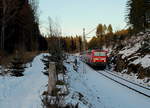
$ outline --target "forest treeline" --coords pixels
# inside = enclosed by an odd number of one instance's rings
[[[39,26],[38,11],[38,1],[36,0],[0,0],[0,41],[0,49],[9,53],[13,53],[15,49],[20,50],[29,51],[42,50],[46,50],[47,48],[47,44],[46,40],[40,33]]]
[[[119,31],[113,31],[113,28],[111,24],[107,26],[105,25],[107,24],[99,24],[97,27],[96,32],[96,36],[94,36],[88,44],[88,48],[92,49],[93,48],[103,48],[101,47],[105,45],[106,47],[108,46],[112,46],[119,45],[121,47],[122,43],[121,45],[122,41],[123,41],[129,38],[130,38],[131,35],[141,32],[149,31],[150,29],[150,0],[128,0],[126,4],[126,15],[125,19],[127,23],[127,29],[117,30]]]
[[[51,49],[60,49],[66,52],[82,51],[83,43],[83,41],[82,36],[73,36],[67,37],[61,36],[60,30],[56,30],[60,28],[56,26],[52,24],[52,20],[50,18],[49,21],[49,35],[46,36],[46,38],[41,35],[39,28],[38,2],[38,0],[0,0],[0,50],[2,50],[11,53],[15,51],[16,49],[18,50],[29,51],[44,50]],[[150,0],[128,0],[126,4],[126,15],[125,19],[127,23],[127,29],[117,30],[119,31],[114,31],[112,26],[110,23],[109,25],[103,24],[98,24],[95,35],[90,41],[86,43],[88,49],[89,48],[100,48],[104,45],[108,46],[121,43],[121,40],[123,40],[127,38],[132,34],[142,31],[144,31],[148,28],[150,28]],[[52,29],[55,26],[56,28]]]
[[[110,46],[114,47],[116,44],[120,44],[122,39],[123,41],[124,39],[129,37],[130,30],[128,29],[119,30],[114,32],[113,33],[113,28],[111,24],[108,25],[108,28],[105,24],[103,25],[104,24],[99,24],[97,27],[96,32],[96,36],[93,37],[88,43],[88,49],[95,49],[99,48],[97,49],[103,49],[101,48],[105,45],[106,47]]]
[[[49,49],[51,50],[55,47],[53,46],[60,47],[61,50],[65,52],[78,52],[82,51],[82,46],[83,48],[82,43],[83,43],[82,40],[82,36],[68,36],[64,37],[60,36],[61,37],[49,36],[51,37],[47,38],[48,44]],[[56,50],[55,48],[54,50]]]
[[[98,24],[96,30],[95,34],[97,34],[88,42],[86,42],[86,49],[93,49],[97,48],[99,49],[103,47],[101,46],[106,46],[106,47],[110,46],[115,47],[113,46],[119,45],[119,47],[122,47],[122,42],[126,40],[130,39],[130,36],[137,33],[142,31],[144,32],[148,29],[149,31],[150,27],[150,0],[128,0],[126,4],[125,19],[125,20],[127,24],[126,29],[116,30],[116,32],[110,23],[109,25],[103,24]],[[73,37],[59,37],[58,41],[59,39],[63,50],[69,52],[78,51],[82,51],[83,45],[83,36],[80,36],[80,38],[72,36]],[[50,41],[49,43],[51,43]],[[52,46],[51,44],[50,46]],[[77,41],[78,40],[80,41]]]
[[[126,40],[130,39],[130,36],[137,33],[142,31],[144,32],[148,29],[150,29],[150,0],[128,0],[126,4],[126,9],[125,16],[126,14],[125,20],[127,23],[126,29],[123,29],[115,31],[110,23],[109,25],[103,24],[98,24],[96,30],[95,34],[97,34],[88,42],[86,42],[86,49],[101,49],[103,45],[104,46],[108,47],[109,46],[113,47],[117,45],[119,45],[119,47],[122,47],[122,42]],[[61,41],[62,49],[65,51],[69,52],[78,51],[82,51],[83,45],[83,38],[84,37],[80,36],[80,40],[78,43],[78,38],[74,37],[63,37],[59,38]]]
[[[46,37],[47,37],[48,47],[51,54],[53,55],[52,53],[70,52],[78,52],[82,51],[83,47],[83,41],[82,36],[78,35],[74,36],[62,36],[61,29],[61,28],[58,23],[56,20],[56,22],[50,17],[48,17],[49,31]]]

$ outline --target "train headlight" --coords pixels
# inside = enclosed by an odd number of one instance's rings
[[[97,58],[93,58],[93,62],[96,62],[98,59]]]

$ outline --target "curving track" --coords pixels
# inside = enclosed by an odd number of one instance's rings
[[[136,83],[132,82],[117,75],[107,70],[101,71],[95,70],[95,71],[109,79],[117,83],[119,83],[119,84],[128,88],[145,96],[150,98],[150,88],[146,87]],[[93,67],[92,69],[94,70]]]
[[[150,90],[148,90],[148,89],[137,84],[132,83],[117,76],[114,75],[113,76],[117,77],[118,78],[122,79],[123,80],[126,81],[124,84],[123,82],[116,80],[115,78],[113,78],[108,75],[107,75],[101,72],[97,72],[100,73],[102,75],[108,78],[109,79],[116,82],[117,83],[121,84],[122,86],[124,86],[134,91],[139,93],[145,96],[150,98]],[[131,83],[130,85],[126,83]],[[132,84],[133,86],[132,87],[130,86]],[[110,75],[112,75],[111,73]],[[137,86],[136,88],[135,86]],[[109,73],[108,74],[109,74]],[[137,88],[138,87],[138,88]],[[139,88],[140,87],[140,88]],[[146,91],[146,92],[145,92]],[[149,93],[148,93],[149,92]]]

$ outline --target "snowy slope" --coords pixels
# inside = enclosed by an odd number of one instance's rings
[[[124,40],[122,44],[123,45],[121,50],[117,48],[117,47],[113,49],[113,52],[111,57],[115,59],[112,59],[114,65],[112,65],[113,69],[118,72],[117,74],[119,74],[125,78],[126,78],[135,82],[139,83],[143,85],[148,86],[150,87],[150,52],[150,32],[141,33],[143,32],[140,33],[135,35],[136,36],[131,36],[127,39]],[[116,74],[116,72],[114,73]]]
[[[23,73],[26,74],[22,77],[1,77],[0,75],[0,108],[42,108],[41,105],[40,95],[43,90],[44,89],[48,79],[42,72],[44,68],[44,66],[41,60],[44,54],[41,54],[34,58],[34,59],[32,63],[32,67],[26,68],[25,72]]]
[[[73,64],[72,62],[74,58],[75,57],[71,56],[68,61],[72,61],[71,62],[70,64],[66,63],[65,64],[67,68],[68,72],[67,74],[68,78],[69,87],[70,93],[66,99],[66,102],[69,103],[75,103],[73,104],[79,103],[79,106],[82,108],[149,108],[150,104],[150,98],[144,96],[125,87],[115,82],[114,82],[107,78],[103,76],[89,67],[89,66],[80,61],[79,62],[79,67],[77,72],[73,70]],[[79,98],[79,94],[83,94],[80,97],[82,98]]]
[[[140,64],[142,64],[140,65],[144,68],[146,68],[150,67],[150,55],[149,54],[147,55],[143,56],[145,57],[140,57],[132,62],[130,63],[133,64],[137,64],[135,65]]]
[[[141,45],[142,44],[138,43],[133,46],[129,48],[127,47],[118,53],[121,54],[122,54],[122,59],[124,59],[124,58],[129,56],[134,53],[140,49]]]

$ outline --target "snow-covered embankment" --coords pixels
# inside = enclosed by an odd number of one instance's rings
[[[41,54],[37,56],[36,56],[33,61],[32,63],[32,67],[29,67],[25,69],[24,76],[22,77],[12,77],[6,76],[4,77],[0,76],[0,107],[3,108],[42,108],[41,103],[41,101],[40,96],[44,90],[48,80],[47,76],[45,76],[42,72],[44,69],[44,65],[41,60],[44,57],[42,56],[47,54]]]

